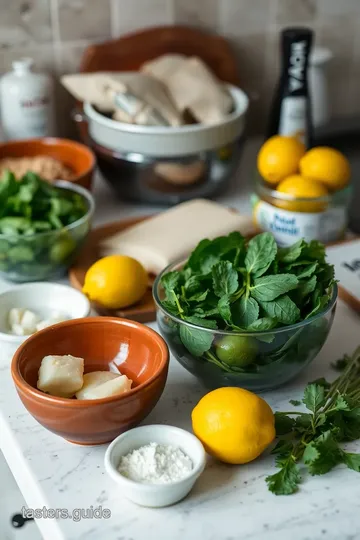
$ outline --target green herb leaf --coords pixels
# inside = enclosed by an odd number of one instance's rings
[[[301,239],[289,247],[279,248],[278,253],[277,259],[283,263],[291,263],[297,260],[300,256],[305,245],[304,239]]]
[[[347,465],[348,468],[353,470],[357,472],[360,472],[360,454],[343,452],[342,456],[343,458],[343,463]]]
[[[274,238],[272,234],[265,232],[256,236],[249,241],[247,253],[245,259],[245,264],[247,271],[255,277],[258,277],[264,274],[267,270],[272,262],[275,258],[277,251],[277,246]]]
[[[342,454],[337,442],[330,431],[326,431],[311,442],[306,446],[303,457],[304,463],[306,464],[311,475],[321,475],[328,472],[342,461]]]
[[[278,274],[276,275],[269,275],[254,279],[254,285],[250,287],[250,290],[252,297],[259,301],[267,302],[274,300],[280,296],[297,287],[298,283],[297,277],[291,274]]]
[[[275,428],[277,437],[288,434],[289,433],[293,430],[295,423],[294,419],[286,415],[281,413],[275,412]]]
[[[282,458],[287,456],[288,457],[291,455],[294,447],[294,443],[285,439],[280,439],[277,443],[275,447],[272,449],[271,454],[281,456]]]
[[[180,282],[181,275],[180,273],[176,271],[166,273],[161,280],[161,284],[164,288],[166,292],[170,292],[176,289]]]
[[[317,268],[318,264],[317,262],[314,262],[307,265],[308,266],[301,267],[301,268],[296,274],[299,280],[302,279],[310,277],[313,275]]]
[[[350,405],[347,399],[346,400],[346,396],[340,395],[339,394],[336,400],[334,408],[338,411],[350,411],[351,409]]]
[[[350,358],[349,356],[345,354],[342,358],[333,363],[331,363],[331,366],[337,371],[343,371],[347,366],[350,360]]]
[[[212,333],[207,331],[195,328],[182,324],[180,327],[180,339],[183,344],[190,353],[197,357],[201,356],[205,352],[209,350],[212,344],[214,337]],[[212,329],[216,329],[216,322],[204,319],[200,319],[196,317],[189,317],[185,320],[190,323],[203,326]]]
[[[238,286],[238,277],[237,272],[230,261],[221,261],[214,265],[212,269],[213,285],[215,294],[220,297],[226,295],[228,296],[232,294],[237,290]]]
[[[224,320],[225,320],[228,325],[232,325],[232,315],[230,305],[230,300],[229,296],[225,295],[219,299],[218,304],[218,309],[219,313]]]
[[[324,387],[316,384],[308,384],[304,391],[304,395],[303,402],[308,409],[315,413],[317,413],[320,408],[324,405],[325,401],[325,391]]]
[[[298,400],[294,400],[293,399],[289,400],[289,403],[293,405],[294,406],[299,406],[303,403],[302,402]]]
[[[313,275],[311,278],[304,280],[299,283],[299,286],[298,291],[302,299],[303,298],[304,298],[314,291],[316,287],[317,283],[317,276]]]
[[[281,323],[286,324],[293,324],[298,321],[300,315],[300,311],[293,301],[286,295],[280,297],[273,301],[265,301],[267,302],[259,301],[260,305],[264,311],[269,317],[277,320]]]
[[[325,262],[325,245],[320,242],[316,240],[312,240],[308,245],[304,247],[303,251],[303,255],[306,259],[307,258],[321,262]]]
[[[259,315],[259,307],[258,303],[254,299],[249,296],[244,295],[232,305],[232,314],[234,322],[238,327],[247,328],[256,321]]]
[[[288,495],[294,493],[298,490],[298,485],[301,481],[301,478],[299,470],[294,460],[290,458],[278,472],[270,476],[266,477],[266,480],[269,490],[273,493],[277,495]]]
[[[276,327],[278,323],[278,321],[269,317],[264,317],[256,320],[247,327],[248,332],[249,331],[264,331],[264,332],[272,329]]]
[[[303,413],[301,414],[296,416],[295,425],[295,429],[297,433],[303,433],[307,431],[312,425],[312,415],[307,413]]]

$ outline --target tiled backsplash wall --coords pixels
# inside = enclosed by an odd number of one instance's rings
[[[278,33],[281,28],[290,24],[303,24],[313,27],[316,33],[316,44],[329,47],[335,56],[328,69],[333,116],[360,113],[360,0],[0,0],[0,74],[10,69],[11,61],[21,56],[32,56],[40,67],[56,75],[77,70],[82,53],[90,43],[114,38],[143,27],[162,25],[180,24],[194,26],[224,35],[231,41],[238,57],[242,86],[252,99],[250,122],[252,132],[262,129],[278,72]],[[70,117],[71,100],[58,85],[57,92],[58,113],[61,133],[70,134],[72,129]]]

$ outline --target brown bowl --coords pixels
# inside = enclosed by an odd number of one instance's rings
[[[21,345],[14,355],[11,366],[12,376],[19,396],[28,411],[39,423],[54,433],[63,437],[71,442],[87,445],[103,444],[112,440],[127,429],[135,426],[149,414],[161,396],[167,379],[169,356],[167,345],[161,336],[149,328],[139,323],[124,319],[105,317],[93,317],[67,321],[45,329],[34,334]],[[94,400],[82,400],[53,397],[36,389],[38,371],[43,357],[50,354],[59,355],[71,354],[85,359],[85,373],[100,370],[109,370],[110,363],[115,362],[123,374],[133,380],[133,387],[127,394]]]
[[[0,143],[0,160],[6,158],[34,157],[41,155],[49,156],[61,162],[72,170],[74,175],[69,181],[75,184],[80,185],[88,189],[91,189],[93,175],[96,164],[96,159],[94,153],[85,145],[68,139],[54,138],[46,138],[32,139],[12,141]]]

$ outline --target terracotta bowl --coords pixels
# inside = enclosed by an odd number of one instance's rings
[[[85,145],[68,139],[54,138],[48,138],[30,139],[24,140],[12,141],[0,143],[0,160],[5,158],[16,157],[34,157],[40,155],[46,155],[58,160],[73,171],[74,177],[70,180],[72,183],[80,185],[91,190],[92,179],[96,163],[96,159],[94,153]]]
[[[123,432],[136,425],[148,415],[158,401],[163,391],[167,378],[169,354],[165,341],[154,331],[139,323],[124,319],[105,317],[92,317],[67,321],[45,329],[34,334],[21,345],[13,357],[11,369],[14,382],[20,398],[28,411],[39,423],[54,433],[74,443],[88,445],[94,445],[109,442]],[[85,358],[85,373],[100,370],[109,370],[109,365],[118,365],[121,372],[133,380],[133,388],[125,395],[93,400],[81,400],[53,397],[36,389],[37,377],[42,358],[48,354],[61,355],[69,354]]]

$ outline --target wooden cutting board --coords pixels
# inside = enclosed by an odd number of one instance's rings
[[[85,275],[92,264],[101,258],[100,247],[101,242],[113,235],[148,218],[149,216],[132,218],[109,224],[96,228],[91,231],[81,253],[77,261],[71,268],[69,272],[69,279],[72,286],[80,291],[84,285]],[[152,297],[152,284],[154,280],[154,276],[149,276],[149,287],[144,297],[137,303],[127,308],[116,310],[111,310],[94,303],[93,307],[100,315],[109,316],[115,316],[134,320],[143,323],[154,321],[156,316],[155,304]]]

